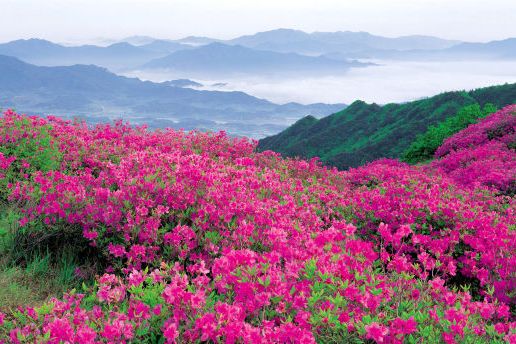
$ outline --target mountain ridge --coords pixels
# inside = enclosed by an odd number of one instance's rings
[[[83,64],[94,64],[108,68],[113,71],[122,71],[133,70],[140,66],[158,64],[174,58],[169,56],[178,53],[175,63],[191,69],[194,61],[201,59],[203,49],[213,44],[234,47],[234,54],[238,54],[241,47],[250,49],[256,57],[252,58],[249,50],[246,56],[251,61],[257,61],[251,70],[261,71],[258,64],[271,67],[275,66],[275,73],[286,68],[306,70],[315,65],[319,71],[324,63],[329,66],[358,59],[432,60],[497,59],[516,59],[516,38],[511,38],[483,43],[479,42],[466,42],[422,35],[410,35],[395,37],[388,37],[376,35],[364,31],[308,32],[289,29],[275,29],[225,40],[199,36],[191,36],[180,39],[158,39],[146,36],[134,36],[115,41],[110,40],[108,46],[91,44],[68,46],[37,38],[16,40],[0,44],[0,54],[16,57],[32,64],[48,66]],[[246,65],[245,61],[232,60],[231,64],[242,68]],[[315,60],[296,58],[276,54],[297,54],[304,58],[309,57]],[[195,70],[205,71],[207,67],[196,66]],[[250,69],[248,60],[246,70]],[[179,58],[184,54],[184,59]]]
[[[160,84],[116,75],[104,68],[92,65],[80,65],[53,67],[34,66],[12,57],[0,56],[0,106],[4,108],[13,107],[27,112],[63,114],[72,113],[94,119],[109,119],[104,116],[119,117],[123,114],[127,118],[140,123],[147,122],[154,128],[170,126],[176,128],[210,130],[226,130],[234,134],[256,137],[261,133],[279,131],[287,126],[291,119],[310,113],[319,116],[332,113],[343,108],[345,104],[319,104],[303,105],[295,103],[277,104],[240,92],[206,91]]]
[[[316,32],[308,33],[300,30],[282,29],[277,29],[239,37],[228,41],[228,43],[243,45],[249,47],[275,51],[288,52],[300,52],[321,54],[337,52],[355,52],[374,49],[387,49],[404,50],[422,48],[429,49],[438,49],[447,48],[459,43],[461,41],[447,40],[432,36],[414,35],[395,37],[387,37],[375,35],[364,31],[359,32],[347,31],[325,32]]]
[[[354,67],[367,66],[368,64],[356,62],[338,61],[324,57],[314,57],[301,55],[293,53],[281,53],[270,51],[252,49],[241,45],[230,45],[216,42],[187,50],[181,50],[149,62],[143,65],[142,69],[161,69],[178,70],[182,72],[197,73],[204,75],[214,75],[222,73],[247,73],[270,72],[280,73],[291,72],[334,72]]]
[[[483,106],[490,102],[499,108],[516,102],[516,84],[505,84],[505,85],[482,88],[470,91],[453,91],[414,101],[399,104],[393,103],[381,106],[374,103],[368,104],[363,101],[355,101],[342,111],[320,119],[310,117],[301,119],[283,132],[260,140],[258,150],[272,150],[288,157],[298,156],[304,158],[320,157],[325,164],[344,169],[361,165],[379,158],[399,158],[403,152],[411,144],[418,134],[425,132],[428,127],[456,114],[462,107],[477,103]]]
[[[155,51],[132,45],[126,42],[117,42],[104,47],[93,45],[65,46],[41,39],[30,39],[26,40],[17,40],[0,44],[0,55],[12,56],[29,63],[44,66],[55,66],[81,64],[93,64],[115,70],[127,68],[136,66],[149,60],[163,55],[165,53]]]

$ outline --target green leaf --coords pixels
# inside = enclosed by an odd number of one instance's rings
[[[373,295],[376,296],[380,295],[383,291],[382,288],[376,288],[378,289],[373,289],[369,292]]]

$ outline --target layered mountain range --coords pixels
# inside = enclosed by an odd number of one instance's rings
[[[366,32],[320,32],[308,33],[296,30],[280,29],[225,40],[192,36],[177,40],[161,39],[144,36],[136,36],[97,45],[70,46],[39,39],[18,40],[0,44],[0,80],[0,107],[16,107],[21,111],[37,113],[73,114],[97,121],[123,117],[135,123],[145,122],[156,128],[169,126],[177,128],[209,130],[226,130],[233,134],[259,138],[277,133],[304,116],[313,116],[300,122],[303,126],[344,109],[344,104],[320,104],[302,105],[297,103],[277,104],[240,92],[200,91],[207,85],[213,89],[225,89],[227,78],[245,75],[286,79],[289,75],[304,76],[345,76],[350,69],[368,67],[375,59],[436,60],[482,60],[487,61],[516,60],[516,39],[479,43],[463,42],[419,35],[392,38],[373,35]],[[163,82],[156,83],[119,76],[152,73],[163,76],[172,71],[171,77]],[[261,144],[289,154],[300,153],[289,140],[289,144],[282,146]],[[307,146],[300,152],[307,156],[317,153]],[[315,131],[309,131],[302,139],[313,136]],[[354,105],[347,113],[358,107],[361,114],[362,106]],[[322,156],[331,160],[329,153],[325,152]],[[263,142],[276,142],[276,137]]]
[[[146,123],[153,128],[173,127],[186,129],[217,130],[226,130],[234,134],[260,138],[284,129],[301,114],[310,114],[319,117],[333,113],[345,107],[345,104],[319,104],[303,105],[296,103],[291,103],[280,105],[239,92],[202,91],[184,87],[185,80],[156,83],[116,75],[103,68],[91,65],[81,65],[50,67],[32,65],[9,56],[0,56],[0,108],[14,108],[23,112],[44,114],[71,115],[87,118],[89,122],[106,121],[115,118],[131,119],[133,123]]]
[[[142,36],[129,37],[115,42],[107,46],[84,45],[78,46],[66,46],[40,39],[18,40],[0,44],[0,54],[16,57],[26,62],[41,65],[51,66],[81,64],[94,64],[116,71],[134,69],[180,69],[198,73],[221,72],[247,73],[295,71],[331,71],[335,72],[367,65],[355,59],[410,59],[417,60],[440,59],[516,59],[516,39],[509,39],[484,43],[476,43],[442,39],[436,37],[415,35],[392,38],[379,36],[364,32],[321,32],[307,33],[302,31],[286,29],[279,29],[226,40],[222,40],[205,37],[188,37],[177,40],[158,39]]]

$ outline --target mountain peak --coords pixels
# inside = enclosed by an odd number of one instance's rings
[[[149,36],[137,35],[132,35],[134,36],[127,37],[119,41],[122,42],[126,42],[136,46],[148,44],[152,42],[158,40],[154,38]]]
[[[47,47],[54,46],[59,46],[59,45],[50,41],[44,39],[36,38],[31,38],[27,39],[22,39],[14,40],[3,44],[7,44],[15,46],[49,46]]]
[[[135,46],[127,42],[116,42],[118,43],[114,43],[108,46],[109,47],[135,47]]]

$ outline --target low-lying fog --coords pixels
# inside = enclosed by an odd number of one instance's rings
[[[189,78],[205,86],[196,89],[231,91],[242,91],[257,97],[264,98],[276,103],[298,102],[303,104],[316,103],[350,103],[357,99],[382,104],[390,102],[403,102],[434,95],[444,91],[470,89],[498,84],[516,82],[516,61],[470,61],[446,62],[370,61],[378,65],[364,68],[354,68],[342,75],[314,77],[305,78],[301,75],[293,77],[277,76],[243,76],[212,79]],[[124,75],[157,82],[190,77],[189,75],[173,72],[151,72],[132,71]]]

